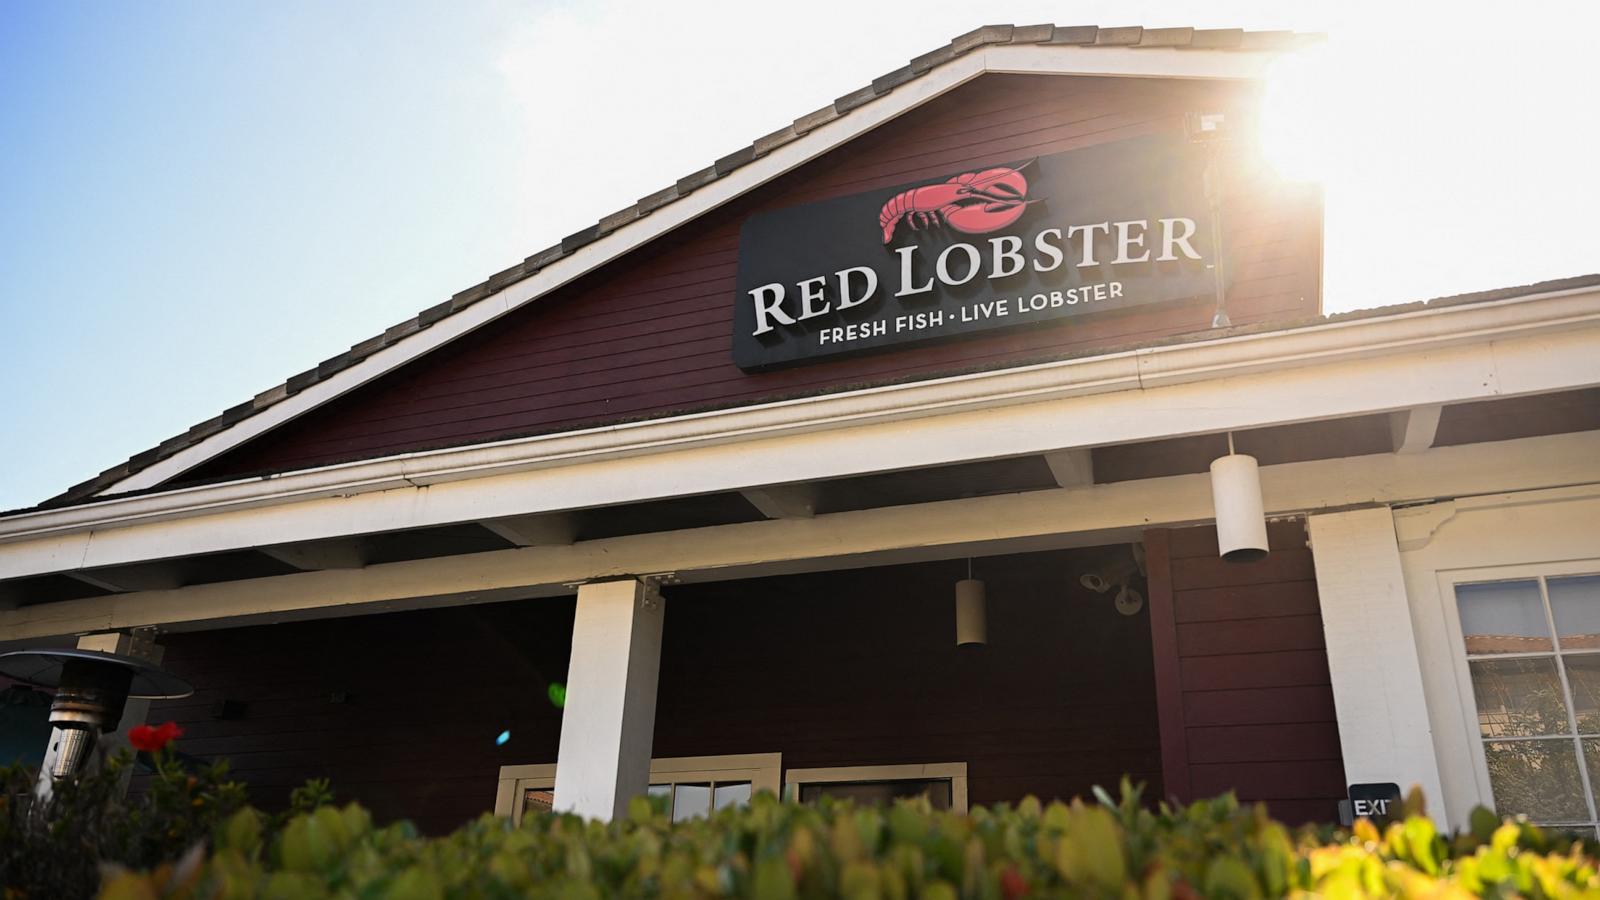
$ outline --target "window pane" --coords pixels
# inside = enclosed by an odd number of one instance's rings
[[[680,784],[675,785],[672,822],[681,822],[693,818],[707,815],[710,810],[711,798],[711,789],[709,784]]]
[[[655,811],[664,814],[670,814],[672,810],[672,796],[673,784],[650,784],[647,788],[647,797]]]
[[[1537,582],[1526,581],[1461,584],[1455,588],[1466,650],[1470,654],[1486,654],[1547,651],[1553,649]]]
[[[1522,814],[1539,821],[1576,821],[1588,819],[1589,813],[1582,789],[1573,742],[1566,740],[1491,741],[1484,746],[1497,813],[1503,816]]]
[[[1481,734],[1485,737],[1509,737],[1570,733],[1565,702],[1553,657],[1474,661],[1469,664],[1477,705]]]
[[[553,809],[553,789],[545,788],[525,790],[523,810],[524,815],[531,813],[547,812]]]
[[[952,783],[947,779],[901,779],[888,781],[858,781],[803,784],[800,791],[800,800],[805,803],[813,803],[824,796],[852,799],[859,804],[886,805],[896,799],[927,796],[934,809],[945,810],[951,807]]]
[[[1600,734],[1600,654],[1565,655],[1563,661],[1565,665],[1578,727],[1580,733]]]
[[[719,783],[714,786],[714,809],[720,810],[732,807],[739,807],[748,806],[751,798],[752,788],[750,782],[739,782],[735,783]]]
[[[1600,649],[1600,575],[1548,579],[1547,584],[1553,615],[1562,648],[1567,650]]]
[[[1582,741],[1585,760],[1590,778],[1591,788],[1596,795],[1597,808],[1600,808],[1600,740],[1594,739],[1586,739]]]

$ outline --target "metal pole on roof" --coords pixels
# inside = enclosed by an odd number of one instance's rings
[[[1191,113],[1186,116],[1186,132],[1190,142],[1203,145],[1206,158],[1203,180],[1204,193],[1209,204],[1211,242],[1213,257],[1212,269],[1215,298],[1215,310],[1212,322],[1212,328],[1228,327],[1232,325],[1226,306],[1222,219],[1223,178],[1220,164],[1221,146],[1227,139],[1224,115],[1219,113]]]
[[[1208,160],[1205,175],[1205,189],[1211,212],[1211,239],[1214,255],[1213,276],[1215,296],[1215,309],[1212,328],[1230,327],[1232,323],[1226,310],[1222,220],[1222,207],[1223,183],[1219,161],[1219,147],[1215,142],[1207,146]]]

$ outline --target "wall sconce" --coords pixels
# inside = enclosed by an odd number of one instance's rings
[[[1268,541],[1257,459],[1251,456],[1234,453],[1233,438],[1231,431],[1228,435],[1229,454],[1212,461],[1210,468],[1214,508],[1220,555],[1229,562],[1253,562],[1264,558],[1268,552]]]
[[[985,583],[972,577],[972,561],[968,559],[968,578],[956,582],[956,646],[984,646],[987,642],[986,602]]]

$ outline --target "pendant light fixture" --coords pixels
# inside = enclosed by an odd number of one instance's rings
[[[956,582],[956,646],[984,646],[987,642],[986,603],[986,590],[983,582],[972,577],[972,560],[968,558],[968,578]]]
[[[1253,562],[1264,558],[1269,550],[1258,464],[1254,457],[1235,453],[1233,435],[1228,432],[1228,454],[1213,461],[1210,468],[1214,508],[1220,555],[1225,560],[1232,562]]]

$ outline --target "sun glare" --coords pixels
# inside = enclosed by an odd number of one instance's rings
[[[1327,45],[1317,45],[1279,59],[1273,64],[1265,81],[1260,120],[1260,141],[1263,154],[1280,176],[1295,181],[1325,181],[1330,171],[1332,84]]]

